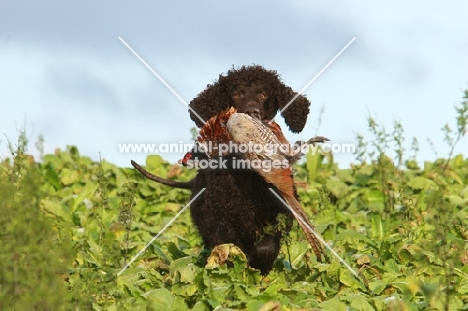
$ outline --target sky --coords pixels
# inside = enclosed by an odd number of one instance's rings
[[[447,122],[456,128],[454,106],[459,104],[468,85],[468,2],[463,0],[443,2],[427,1],[333,1],[150,1],[19,1],[0,2],[0,157],[8,157],[8,141],[15,142],[20,128],[25,128],[30,141],[29,153],[39,155],[33,144],[39,135],[44,136],[44,153],[53,153],[56,148],[65,149],[67,145],[76,145],[82,154],[98,161],[100,157],[119,166],[130,166],[131,158],[143,164],[148,153],[121,153],[117,145],[125,143],[191,143],[190,130],[194,125],[183,102],[187,103],[233,66],[257,64],[278,72],[285,83],[298,91],[317,77],[304,92],[312,104],[308,121],[302,133],[285,135],[292,141],[309,138],[318,134],[330,138],[333,143],[356,143],[357,134],[362,134],[370,141],[374,137],[368,132],[367,121],[369,115],[391,132],[394,120],[401,122],[405,130],[405,148],[408,153],[414,136],[419,142],[418,160],[431,160],[448,155],[449,151],[441,129]],[[123,44],[122,39],[175,91],[182,101],[161,81]],[[353,154],[339,153],[334,156],[341,167],[346,167],[356,159]],[[468,155],[468,137],[458,143],[454,153]],[[320,75],[315,77],[354,37],[356,39]],[[160,154],[172,163],[184,155],[180,153]]]

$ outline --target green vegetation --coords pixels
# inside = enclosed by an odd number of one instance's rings
[[[390,133],[369,116],[370,141],[359,135],[358,163],[347,169],[339,169],[331,156],[308,155],[306,161],[296,167],[299,192],[303,206],[321,234],[358,274],[357,279],[329,253],[330,263],[317,263],[301,231],[295,226],[270,274],[266,277],[246,266],[244,255],[233,245],[224,245],[205,263],[209,254],[202,250],[201,241],[186,211],[119,276],[119,272],[188,202],[190,192],[160,185],[145,179],[133,169],[117,167],[104,161],[96,162],[80,155],[76,146],[45,155],[38,163],[26,153],[27,138],[21,132],[11,159],[4,159],[0,165],[0,238],[2,242],[0,280],[0,310],[221,310],[236,309],[259,310],[286,310],[314,308],[328,310],[468,310],[468,160],[461,155],[452,156],[456,144],[466,135],[468,115],[468,91],[464,100],[457,109],[456,130],[447,125],[443,129],[451,151],[447,158],[425,163],[419,168],[416,159],[418,144],[414,138],[410,157],[405,153],[403,127],[396,121]],[[197,172],[164,162],[159,156],[147,156],[146,168],[155,175],[188,181]],[[232,268],[218,262],[223,255],[229,255]],[[42,138],[37,145],[40,151]]]

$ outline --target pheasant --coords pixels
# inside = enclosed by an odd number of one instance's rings
[[[220,145],[227,144],[232,141],[232,137],[225,127],[230,117],[238,112],[232,107],[209,119],[201,129],[197,138],[196,147],[198,151],[203,151],[210,158],[217,153],[221,157],[229,154],[229,152],[223,151],[225,149],[220,150]],[[266,141],[262,144],[272,144],[277,147],[276,150],[287,159],[291,165],[298,161],[304,155],[303,150],[310,144],[321,143],[330,140],[322,136],[317,136],[310,139],[306,142],[302,141],[297,141],[292,147],[285,137],[280,127],[276,122],[265,120],[261,123],[258,119],[253,118],[249,116],[256,124],[260,124],[270,130],[274,135],[269,138],[271,139]],[[188,161],[193,160],[194,154],[190,151],[185,154],[183,159],[179,160],[179,164],[186,166]]]
[[[223,144],[228,144],[232,142],[239,145],[243,144],[247,145],[274,146],[289,145],[278,124],[272,122],[265,124],[261,121],[243,113],[237,113],[233,107],[209,119],[200,131],[197,140],[197,144],[206,147],[211,144],[214,148],[207,150],[208,157],[212,157],[217,149]],[[252,165],[251,168],[255,171],[279,191],[281,195],[292,210],[295,217],[305,234],[308,241],[317,257],[317,261],[322,261],[323,249],[315,235],[311,231],[313,227],[310,223],[306,214],[295,197],[294,186],[294,182],[292,176],[291,164],[297,160],[297,154],[288,150],[285,151],[281,148],[277,148],[278,152],[268,152],[263,148],[250,149],[246,152],[238,152],[241,157],[251,163],[272,163],[277,165],[268,165],[269,170],[261,165]],[[315,137],[308,141],[308,143],[321,142],[329,140],[323,137]],[[220,155],[227,155],[229,151],[222,154]]]

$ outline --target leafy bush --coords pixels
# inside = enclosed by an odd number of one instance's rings
[[[391,133],[369,117],[368,124],[373,138],[369,141],[359,135],[359,163],[340,170],[330,155],[308,154],[305,162],[296,167],[299,192],[303,206],[316,225],[317,230],[357,273],[357,278],[328,252],[329,262],[317,263],[297,225],[284,245],[271,273],[263,279],[259,272],[248,267],[244,255],[234,245],[222,245],[209,257],[186,211],[129,265],[128,269],[121,271],[171,219],[188,203],[189,193],[185,190],[169,188],[147,180],[132,169],[117,167],[104,161],[96,162],[80,155],[76,146],[45,155],[39,163],[25,153],[26,136],[21,134],[12,159],[4,160],[0,166],[0,221],[2,246],[0,284],[0,310],[139,310],[226,310],[230,309],[263,310],[321,309],[332,310],[468,310],[468,230],[466,226],[468,214],[468,160],[461,155],[452,157],[455,146],[467,132],[468,104],[466,100],[457,109],[457,126],[455,131],[448,126],[443,129],[451,149],[448,158],[425,163],[421,168],[416,161],[417,139],[412,142],[413,156],[407,157],[403,145],[403,127],[397,121]],[[159,156],[148,156],[145,168],[158,175],[179,180],[190,180],[197,172],[164,162]],[[222,263],[221,257],[228,257],[231,268]],[[397,161],[388,157],[391,150]]]
[[[41,205],[42,200],[46,198],[46,193],[42,187],[43,180],[42,171],[32,158],[24,153],[27,142],[25,134],[21,132],[13,163],[6,161],[0,165],[0,204],[1,208],[0,219],[0,238],[2,242],[0,256],[0,260],[2,267],[0,275],[0,310],[7,310],[11,309],[20,310],[51,310],[58,309],[66,302],[67,286],[63,280],[63,276],[67,271],[67,267],[73,258],[67,243],[59,240],[53,226],[53,219],[44,215]]]

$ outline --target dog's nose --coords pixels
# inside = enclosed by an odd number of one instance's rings
[[[261,120],[262,119],[262,115],[260,110],[257,108],[249,108],[244,112],[254,118]]]

